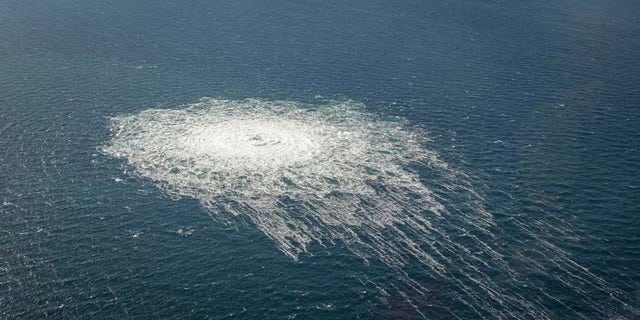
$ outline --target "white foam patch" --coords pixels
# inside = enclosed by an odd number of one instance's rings
[[[125,159],[142,175],[160,183],[170,194],[198,198],[210,209],[223,204],[229,213],[246,215],[287,254],[294,258],[303,253],[310,242],[339,240],[364,246],[367,250],[351,248],[360,255],[368,258],[372,252],[386,253],[377,257],[398,265],[406,259],[401,256],[412,250],[414,255],[425,255],[420,250],[395,248],[383,243],[364,242],[358,234],[362,227],[381,233],[384,228],[400,224],[425,232],[430,226],[429,218],[439,215],[442,206],[408,166],[413,162],[428,162],[446,171],[446,164],[438,160],[436,154],[422,147],[425,138],[404,130],[401,122],[374,121],[357,103],[345,102],[308,110],[293,102],[272,102],[257,100],[235,101],[204,99],[198,103],[179,110],[150,109],[137,114],[112,118],[114,138],[103,150],[111,155]],[[440,273],[444,268],[432,260],[431,265]],[[298,206],[297,210],[286,210],[291,206]],[[385,187],[385,192],[376,188]]]
[[[253,100],[233,101],[204,98],[199,102],[176,110],[150,109],[134,114],[111,118],[113,138],[103,149],[106,154],[123,159],[140,175],[153,181],[172,196],[197,198],[216,220],[225,223],[234,223],[234,217],[249,219],[286,254],[294,259],[307,252],[312,243],[323,245],[341,243],[356,255],[368,261],[381,261],[393,269],[415,291],[425,293],[430,290],[408,275],[403,267],[415,262],[428,270],[426,277],[445,280],[453,297],[481,317],[519,317],[526,315],[541,318],[553,317],[552,310],[517,293],[523,284],[494,243],[494,218],[483,208],[483,198],[475,191],[465,174],[453,169],[438,157],[436,152],[427,148],[428,140],[425,133],[415,129],[409,130],[403,119],[383,120],[367,113],[361,104],[348,101],[312,107],[294,102]],[[571,282],[576,274],[604,292],[611,291],[600,278],[584,270],[554,245],[541,241],[533,250],[541,256],[554,255],[564,272],[560,278],[569,286],[581,286]],[[609,311],[605,304],[587,299],[597,311]],[[500,274],[501,284],[494,282],[488,272]],[[546,266],[531,264],[534,272],[544,272]],[[522,231],[529,235],[526,224],[522,224]],[[523,257],[517,261],[530,263],[530,259]],[[456,310],[448,310],[456,317]],[[512,259],[518,253],[509,253]]]

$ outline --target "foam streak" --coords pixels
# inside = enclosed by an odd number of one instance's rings
[[[151,109],[135,114],[118,116],[111,119],[113,138],[103,149],[106,154],[126,160],[136,173],[155,182],[172,196],[197,198],[218,222],[231,223],[237,215],[247,218],[285,254],[294,259],[307,252],[311,243],[327,244],[342,243],[352,252],[366,261],[380,261],[395,270],[402,283],[420,294],[429,294],[424,282],[416,280],[404,269],[408,264],[419,265],[428,279],[445,283],[453,299],[482,318],[521,318],[542,319],[556,317],[546,301],[557,301],[578,316],[582,312],[541,290],[546,302],[528,300],[522,292],[523,284],[527,282],[505,257],[529,268],[532,273],[545,273],[551,268],[523,253],[511,251],[495,243],[496,224],[491,214],[484,209],[482,196],[475,191],[465,174],[452,168],[427,147],[426,133],[409,129],[403,120],[386,121],[366,113],[362,105],[348,101],[313,107],[286,101],[273,102],[258,100],[233,101],[203,98],[200,102],[175,110]],[[538,241],[529,250],[538,256],[551,258],[558,282],[577,293],[590,311],[599,314],[613,314],[609,302],[596,301],[583,293],[584,287],[593,287],[612,296],[616,294],[604,281],[572,260],[566,252],[540,238],[527,227],[527,223],[515,220],[522,234]],[[632,313],[638,312],[615,296],[612,303]],[[425,315],[409,295],[398,290],[419,313]],[[460,318],[455,307],[437,306]],[[553,232],[555,227],[541,223],[537,226]]]

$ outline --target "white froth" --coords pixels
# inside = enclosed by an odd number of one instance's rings
[[[485,274],[486,270],[496,270],[511,280],[509,286],[520,286],[515,273],[491,241],[495,237],[490,230],[495,227],[493,218],[483,207],[483,199],[472,187],[465,174],[451,168],[426,146],[427,138],[423,132],[407,129],[403,120],[385,121],[366,113],[363,105],[348,101],[312,107],[293,102],[253,100],[233,101],[204,98],[199,102],[176,110],[154,109],[112,118],[113,139],[103,148],[104,153],[123,159],[140,175],[152,180],[172,196],[197,198],[218,222],[231,223],[236,215],[248,218],[286,254],[296,259],[314,242],[323,245],[340,242],[362,259],[381,261],[402,275],[402,281],[418,292],[429,291],[402,270],[407,263],[416,262],[427,269],[434,278],[448,278],[460,301],[483,317],[511,317],[522,311],[540,318],[549,317],[551,311],[518,295],[504,294],[504,284],[498,284]],[[566,257],[567,279],[573,279],[570,273],[575,264],[561,249],[542,243],[540,252]],[[600,279],[584,271],[581,276],[596,283]],[[428,177],[420,177],[413,168],[419,168]]]
[[[314,157],[322,150],[322,131],[309,128],[302,123],[272,120],[256,119],[235,119],[211,124],[202,128],[188,131],[180,140],[184,147],[184,151],[192,154],[196,157],[211,157],[217,160],[226,162],[229,166],[240,167],[249,170],[262,170],[280,168],[307,161]]]
[[[362,106],[352,103],[346,103],[315,110],[306,110],[292,102],[270,102],[250,100],[240,102],[206,99],[183,110],[147,110],[135,115],[113,118],[114,138],[104,152],[125,159],[143,175],[157,181],[166,182],[169,192],[210,201],[212,196],[225,196],[244,203],[246,199],[261,197],[260,205],[270,199],[276,206],[278,197],[287,196],[297,197],[312,195],[319,197],[335,192],[358,195],[374,193],[370,182],[377,180],[413,188],[415,192],[428,197],[429,191],[416,181],[418,176],[402,167],[417,156],[425,156],[427,152],[421,149],[413,135],[387,123],[373,123],[359,110]]]

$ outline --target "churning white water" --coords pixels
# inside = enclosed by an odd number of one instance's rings
[[[151,109],[135,114],[112,118],[113,140],[103,149],[108,154],[125,159],[140,174],[157,182],[172,195],[195,197],[210,208],[222,206],[233,215],[246,215],[287,254],[296,259],[313,240],[322,243],[339,240],[349,245],[351,250],[364,258],[374,256],[393,265],[402,265],[408,255],[426,261],[439,273],[444,267],[418,247],[397,225],[427,235],[430,228],[430,219],[439,215],[443,207],[410,167],[421,164],[435,167],[451,176],[456,174],[431,151],[424,148],[425,134],[406,131],[401,121],[392,122],[377,120],[363,111],[363,105],[351,102],[336,103],[312,109],[287,101],[272,102],[259,100],[230,101],[204,98],[200,102],[178,110]],[[391,230],[402,242],[390,243],[382,237]],[[212,210],[215,217],[221,210]],[[363,241],[362,234],[372,241]]]
[[[172,196],[197,198],[217,221],[231,224],[237,216],[250,220],[284,253],[294,259],[307,252],[311,242],[325,246],[339,242],[362,259],[380,261],[402,274],[403,282],[419,292],[429,291],[402,270],[409,262],[421,265],[433,279],[444,278],[457,293],[457,299],[482,316],[509,317],[527,314],[535,318],[545,318],[552,314],[546,307],[509,292],[521,286],[517,273],[505,260],[492,231],[496,227],[493,218],[484,208],[483,199],[474,189],[465,174],[453,169],[429,148],[426,133],[409,127],[403,119],[384,120],[367,113],[361,104],[349,101],[310,106],[288,101],[266,101],[253,99],[238,101],[203,98],[198,102],[175,110],[153,109],[111,118],[113,137],[103,150],[106,154],[123,159],[140,175],[153,181]],[[564,252],[548,242],[540,241],[536,250],[539,256],[552,255],[561,271],[557,277],[569,287],[579,289],[582,284],[574,274],[604,291],[610,291],[601,280],[576,263]],[[545,266],[523,256],[519,260],[528,263],[535,272],[545,272]],[[502,282],[497,284],[487,272],[499,274]],[[590,301],[597,309],[606,310],[596,301]],[[528,233],[528,226],[522,223],[522,232]]]

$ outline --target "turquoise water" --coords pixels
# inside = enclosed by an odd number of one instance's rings
[[[179,2],[157,1],[0,1],[0,318],[208,318],[385,319],[408,318],[634,319],[640,316],[640,207],[640,117],[637,110],[640,99],[639,5],[631,1],[546,1],[530,4],[478,1],[419,2],[257,1]],[[211,176],[211,167],[228,182]]]

